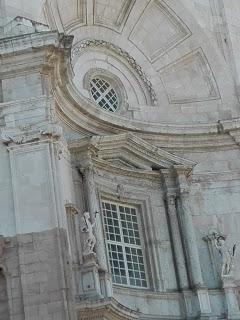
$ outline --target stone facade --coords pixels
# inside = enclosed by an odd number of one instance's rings
[[[0,274],[0,320],[41,320],[180,319],[240,319],[240,236],[240,159],[239,46],[239,17],[240,5],[237,0],[63,0],[29,1],[0,0]]]

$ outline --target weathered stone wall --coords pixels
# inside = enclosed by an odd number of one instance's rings
[[[35,320],[46,319],[50,320],[61,319],[69,319],[69,314],[68,305],[71,294],[70,281],[67,258],[69,250],[66,239],[66,233],[56,229],[38,233],[30,233],[13,237],[5,238],[6,244],[1,260],[1,264],[4,276],[1,274],[1,313],[1,319],[8,320],[27,320]]]
[[[142,319],[180,319],[200,316],[224,318],[229,310],[229,297],[240,283],[240,259],[239,248],[240,210],[239,113],[238,18],[239,5],[236,0],[153,1],[137,0],[55,1],[48,0],[44,7],[50,29],[74,35],[73,46],[71,51],[71,37],[64,37],[24,18],[0,31],[0,36],[8,35],[0,44],[1,65],[0,70],[0,232],[6,240],[0,263],[0,320],[75,320],[75,308],[81,307],[81,299],[90,304],[94,299],[110,300],[115,298],[127,308],[139,312]],[[101,199],[133,204],[139,208],[149,285],[147,290],[112,285],[106,247],[101,209]],[[94,103],[89,92],[89,78],[96,71],[117,82],[123,106],[115,113],[107,113]],[[237,243],[234,274],[231,288],[224,291],[221,276],[221,257],[208,237],[217,232],[227,236],[227,247]],[[99,212],[94,231],[98,241],[89,261],[83,254],[84,238],[82,230],[83,219],[82,212],[89,210],[92,219],[95,211]],[[25,0],[13,9],[10,0],[5,8],[8,13],[7,22],[18,14],[33,18],[39,16],[36,2],[27,8]],[[186,171],[186,184],[180,187],[172,177],[161,177],[179,170],[178,165]],[[185,201],[181,211],[179,203],[185,192]],[[190,231],[182,226],[187,217]],[[239,314],[235,303],[235,320]],[[0,29],[3,18],[0,13]]]

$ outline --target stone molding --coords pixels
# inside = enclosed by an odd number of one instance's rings
[[[122,4],[117,14],[117,18],[116,20],[112,20],[111,23],[106,24],[106,18],[104,21],[104,17],[100,16],[99,18],[97,15],[97,2],[99,2],[99,0],[94,0],[93,11],[93,16],[94,24],[97,25],[101,25],[106,27],[111,28],[115,31],[121,33],[127,20],[130,13],[134,5],[136,0],[126,0],[122,1]],[[108,6],[112,6],[111,2],[113,2],[112,1],[108,2]],[[101,0],[100,2],[100,6],[102,4]]]
[[[105,161],[109,163],[109,159],[119,158],[128,160],[130,153],[131,155],[131,164],[139,169],[152,172],[152,167],[161,168],[170,168],[173,166],[184,168],[191,171],[196,164],[195,162],[174,155],[151,144],[131,133],[108,136],[95,136],[89,139],[83,139],[69,142],[69,148],[71,152],[77,152],[87,147],[88,149],[93,147],[96,152],[94,156],[94,160],[99,161]],[[125,170],[131,170],[131,168],[125,168]],[[141,159],[141,163],[136,159]]]
[[[113,298],[103,299],[95,301],[82,302],[76,305],[77,317],[78,320],[130,320],[139,319],[139,314],[138,312],[127,307],[121,304]]]
[[[165,24],[169,23],[169,28],[171,27],[175,30],[174,34],[166,39],[164,43],[159,44],[159,48],[152,53],[148,55],[145,53],[146,57],[152,62],[154,62],[167,52],[175,47],[192,35],[192,34],[188,27],[172,9],[163,1],[156,0],[154,1],[149,1],[146,6],[141,15],[138,19],[132,30],[130,34],[129,39],[131,41],[139,48],[139,44],[135,41],[134,36],[136,31],[139,27],[139,25],[144,25],[144,17],[149,10],[153,9],[156,15],[158,14],[158,19],[160,20],[162,15],[162,19],[166,19]],[[142,51],[143,49],[138,48]]]
[[[25,126],[21,127],[9,128],[5,128],[2,130],[1,137],[2,141],[7,145],[11,144],[12,143],[18,145],[34,142],[39,141],[43,139],[47,139],[51,138],[54,139],[58,139],[61,137],[62,133],[62,128],[58,125],[53,125],[47,124],[45,127],[40,130],[34,130],[31,126],[29,127]]]
[[[143,82],[147,89],[151,98],[153,104],[156,104],[157,100],[156,94],[150,81],[147,76],[143,71],[141,67],[136,61],[128,52],[117,46],[109,42],[103,40],[91,39],[87,39],[81,41],[74,45],[74,46],[72,50],[72,56],[73,60],[76,56],[79,56],[84,49],[89,48],[94,48],[98,47],[103,48],[109,50],[113,52],[121,57],[126,60],[129,65],[138,75]]]
[[[56,46],[56,42],[59,41],[59,33],[55,31],[48,31],[46,32],[36,33],[24,35],[20,36],[22,37],[17,36],[8,38],[1,39],[0,46],[0,55],[4,56],[8,54],[18,54],[22,53],[22,50],[28,50],[31,48],[35,50],[37,49],[35,48],[40,48],[46,46]]]
[[[203,101],[216,100],[221,98],[217,84],[207,59],[201,47],[189,53],[182,57],[178,60],[171,63],[158,70],[159,75],[162,81],[167,93],[170,104],[181,104],[199,102]],[[188,73],[190,82],[191,76],[191,72],[194,71],[194,66],[199,70],[198,74],[199,78],[199,84],[201,80],[209,92],[206,91],[202,96],[198,97],[196,92],[192,93],[189,97],[185,96],[178,96],[178,93],[173,91],[173,89],[168,82],[170,77],[171,79],[175,73],[175,79],[179,79],[180,74],[181,72]],[[182,94],[186,94],[183,91]]]

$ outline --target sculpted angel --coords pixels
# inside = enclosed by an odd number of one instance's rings
[[[95,252],[93,250],[94,248],[96,243],[96,239],[93,233],[93,227],[95,226],[96,222],[96,212],[95,214],[95,218],[93,222],[93,224],[90,220],[90,213],[88,212],[84,212],[83,217],[84,215],[85,225],[82,229],[82,233],[83,232],[87,234],[86,238],[84,242],[83,255],[86,256]]]
[[[222,235],[216,234],[214,234],[214,244],[220,254],[222,258],[222,265],[221,276],[223,276],[230,275],[233,269],[234,260],[236,252],[236,243],[232,246],[231,247],[227,246],[226,241],[226,237]]]

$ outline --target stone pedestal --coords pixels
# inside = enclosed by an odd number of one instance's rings
[[[204,319],[212,319],[211,316],[211,308],[209,296],[208,291],[208,289],[201,288],[197,290],[197,294],[199,305],[200,312],[199,317],[199,319],[203,320]]]
[[[93,253],[86,256],[84,258],[84,264],[81,269],[81,274],[80,295],[80,299],[88,299],[97,300],[103,298],[103,296],[101,292],[101,289],[99,277],[99,267],[97,263],[96,262],[96,257],[95,253]]]
[[[227,315],[227,319],[232,320],[239,320],[240,318],[240,311],[239,306],[236,295],[236,284],[234,283],[234,279],[232,275],[224,275],[226,276],[222,276],[222,283],[226,299],[227,309],[228,310]]]

